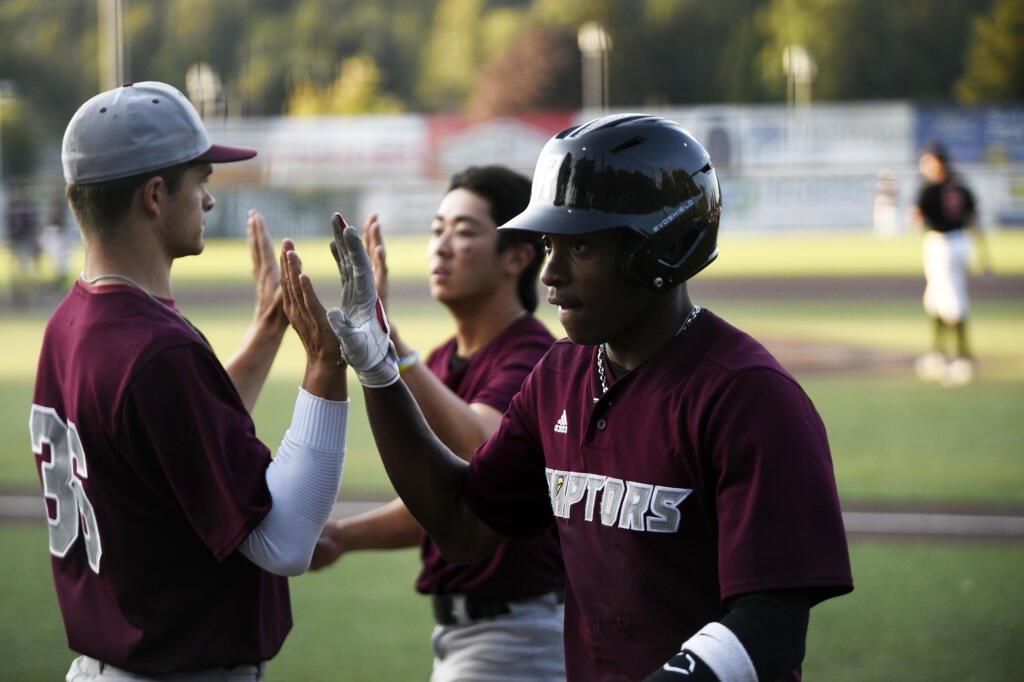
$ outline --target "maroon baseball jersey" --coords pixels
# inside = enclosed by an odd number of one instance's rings
[[[423,593],[461,593],[511,600],[522,599],[550,592],[564,586],[564,570],[555,529],[550,526],[537,536],[511,539],[489,557],[467,565],[449,564],[426,533],[422,533],[421,550],[423,568],[416,588]],[[491,342],[475,354],[467,364],[453,370],[449,364],[457,346],[454,338],[434,350],[427,360],[427,366],[454,392],[468,403],[484,403],[502,412],[507,409],[513,397],[520,389],[524,380],[554,341],[546,327],[530,314],[517,320]]]
[[[496,530],[511,535],[534,532],[556,523],[567,572],[566,641],[567,669],[571,680],[639,680],[663,665],[700,627],[724,616],[723,599],[742,593],[783,588],[811,588],[815,602],[853,589],[848,554],[825,429],[813,405],[798,384],[757,341],[705,310],[688,330],[609,388],[603,397],[595,366],[596,349],[558,341],[530,376],[505,415],[499,431],[479,449],[470,466],[465,498],[474,512]],[[797,670],[785,679],[799,679]]]
[[[228,375],[213,353],[179,316],[131,286],[90,287],[78,282],[57,309],[45,330],[29,426],[48,511],[53,574],[71,649],[138,673],[162,674],[264,661],[278,652],[292,624],[286,579],[264,572],[235,550],[270,509],[271,499],[264,477],[271,453],[255,436],[254,426]]]

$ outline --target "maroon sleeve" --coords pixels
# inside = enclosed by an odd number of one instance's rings
[[[139,369],[124,390],[117,432],[119,452],[131,453],[135,461],[127,462],[159,497],[180,508],[198,535],[220,561],[228,557],[268,512],[272,503],[264,473],[270,461],[270,451],[255,435],[254,425],[223,367],[210,353],[187,346],[177,346],[162,351]]]
[[[526,338],[499,357],[485,385],[466,401],[471,402],[481,402],[503,413],[512,400],[512,396],[519,392],[523,381],[536,366],[551,345],[551,341],[537,338]]]
[[[527,337],[517,337],[515,345],[498,355],[493,362],[492,369],[485,384],[471,396],[466,399],[467,403],[482,403],[488,405],[503,413],[522,386],[523,382],[550,347],[552,339],[537,336]]]
[[[725,388],[709,414],[705,434],[716,473],[716,500],[719,523],[719,570],[722,598],[756,590],[803,587],[812,589],[815,601],[850,591],[852,582],[846,539],[825,428],[810,399],[793,379],[773,369],[756,369],[738,373]]]
[[[533,412],[529,407],[529,378],[521,391],[517,394],[503,417],[498,430],[489,440],[479,447],[471,460],[464,494],[468,506],[482,520],[498,532],[515,537],[533,536],[550,527],[553,521],[543,451],[528,418]]]

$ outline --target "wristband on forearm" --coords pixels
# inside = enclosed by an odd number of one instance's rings
[[[398,359],[398,368],[400,375],[416,364],[420,359],[420,354],[417,350],[413,350],[408,354]]]
[[[719,622],[711,622],[682,644],[681,651],[654,673],[647,678],[645,682],[758,682],[757,674],[748,653],[734,633]]]

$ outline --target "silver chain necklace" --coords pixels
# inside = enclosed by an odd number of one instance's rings
[[[607,393],[609,389],[606,377],[604,365],[607,361],[607,352],[605,344],[601,344],[596,355],[596,362],[598,375],[602,391],[602,396]],[[699,306],[695,305],[691,309],[674,336],[678,336],[688,329],[703,309]],[[598,402],[599,397],[594,397],[594,403]]]
[[[212,351],[209,343],[199,330],[186,318],[179,312],[162,301],[134,280],[124,275],[113,273],[100,275],[90,278],[86,278],[83,271],[80,275],[80,280],[86,284],[92,285],[101,280],[110,279],[122,281],[128,284],[142,292],[149,298],[163,308],[173,314],[178,318]]]

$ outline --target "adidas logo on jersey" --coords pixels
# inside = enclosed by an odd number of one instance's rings
[[[568,429],[568,425],[566,412],[563,408],[563,411],[560,417],[556,423],[554,427],[554,433],[566,434]]]

